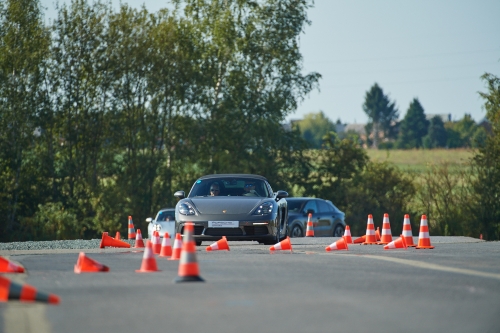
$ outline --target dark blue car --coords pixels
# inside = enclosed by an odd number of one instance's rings
[[[343,236],[345,228],[345,214],[336,207],[331,201],[318,198],[302,197],[292,197],[287,198],[288,208],[288,224],[290,237],[303,237],[306,232],[308,213],[312,213],[312,220],[314,227],[314,233],[315,237],[319,236],[332,237],[339,237]]]

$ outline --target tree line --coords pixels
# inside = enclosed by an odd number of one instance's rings
[[[455,121],[443,118],[450,115],[435,115],[431,117],[426,116],[424,108],[418,98],[414,98],[410,103],[403,119],[399,120],[400,113],[395,102],[390,99],[376,82],[365,94],[365,100],[362,107],[368,118],[368,122],[365,126],[365,135],[352,131],[344,131],[337,133],[342,137],[355,137],[363,146],[378,149],[417,149],[422,148],[426,149],[441,148],[477,148],[485,144],[487,135],[492,133],[490,124],[487,120],[482,124],[476,123],[470,114],[465,114],[462,119]],[[311,147],[317,148],[321,147],[323,136],[330,131],[335,131],[346,126],[339,118],[335,123],[326,117],[323,111],[306,114],[303,119],[293,122],[299,128],[302,134],[302,138],[308,142]]]
[[[385,94],[380,86],[376,82],[365,95],[365,101],[362,108],[370,119],[365,128],[367,136],[366,145],[381,149],[413,149],[424,148],[428,149],[437,148],[475,148],[484,145],[487,135],[487,128],[476,123],[469,114],[465,114],[461,120],[452,122],[450,118],[443,120],[442,116],[436,115],[427,120],[424,109],[418,98],[414,98],[410,103],[406,113],[402,120],[398,122],[399,112],[394,101],[390,101],[389,96]]]
[[[127,214],[142,222],[159,208],[174,205],[174,190],[189,188],[196,177],[208,173],[233,172],[261,173],[282,183],[277,170],[293,164],[295,149],[301,145],[296,134],[283,131],[281,123],[307,93],[317,85],[319,73],[302,74],[298,37],[307,21],[306,13],[309,3],[305,0],[269,0],[264,2],[195,0],[173,1],[171,10],[164,9],[155,13],[122,5],[117,11],[107,3],[75,0],[58,8],[57,18],[48,26],[43,23],[43,15],[38,0],[9,0],[1,2],[0,31],[0,168],[2,239],[94,237],[99,231],[120,229]]]
[[[174,0],[171,8],[152,13],[122,5],[116,11],[108,3],[74,0],[57,8],[58,15],[51,24],[45,25],[38,0],[7,0],[0,3],[0,224],[0,241],[89,238],[98,237],[102,231],[127,231],[127,215],[132,215],[137,227],[145,228],[144,220],[161,208],[175,206],[174,191],[188,190],[198,176],[213,173],[254,173],[266,176],[275,189],[287,189],[290,194],[323,197],[331,200],[346,213],[347,223],[362,231],[367,214],[406,213],[411,209],[410,202],[418,190],[411,178],[389,165],[370,162],[357,141],[327,132],[320,149],[311,149],[298,130],[285,130],[282,123],[312,89],[316,88],[321,76],[317,73],[303,74],[298,39],[308,21],[307,10],[311,4],[308,0],[268,0],[259,2],[235,0]],[[491,167],[499,156],[489,152],[477,161]],[[484,97],[488,100],[499,87],[494,77],[485,77],[492,85]],[[486,222],[500,216],[493,210],[484,210]],[[482,221],[473,228],[459,231],[474,233],[485,228]],[[498,239],[498,225],[490,230],[489,237]],[[492,97],[492,118],[499,102]],[[490,195],[499,189],[489,186]],[[476,180],[484,175],[478,170]]]

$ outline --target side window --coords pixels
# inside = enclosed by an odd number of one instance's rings
[[[320,213],[327,213],[331,211],[332,211],[327,203],[321,200],[319,200],[317,201],[319,212]]]
[[[307,213],[308,210],[313,210],[313,213],[317,213],[318,211],[317,205],[315,200],[312,200],[308,201],[304,207],[303,213]]]
[[[327,200],[326,203],[330,209],[330,211],[335,212],[339,212],[339,209],[334,205],[333,204],[331,201]]]

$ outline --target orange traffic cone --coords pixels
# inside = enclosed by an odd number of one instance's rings
[[[115,239],[117,240],[121,240],[121,236],[119,231],[117,231],[115,235]]]
[[[326,247],[325,250],[328,252],[334,250],[348,250],[348,245],[346,240],[345,237],[342,237],[342,238]]]
[[[405,214],[404,219],[402,234],[402,235],[405,239],[405,242],[408,247],[414,247],[416,246],[413,241],[412,231],[411,227],[409,214]]]
[[[227,240],[225,236],[223,236],[220,240],[214,243],[209,246],[207,246],[206,251],[221,250],[225,250],[229,251],[230,250],[228,245]]]
[[[290,250],[291,253],[292,251],[292,247],[291,242],[289,237],[287,236],[288,237],[284,240],[270,247],[270,251],[283,250]]]
[[[161,250],[159,256],[162,257],[170,257],[172,254],[172,248],[170,242],[170,235],[166,232],[165,232],[161,246]]]
[[[428,224],[426,215],[422,215],[420,225],[419,236],[418,245],[415,249],[432,249],[435,247],[431,246],[431,245],[428,228]]]
[[[402,236],[404,235],[400,235],[400,237],[384,246],[384,250],[393,249],[397,249],[402,248],[407,249],[407,245],[404,237]]]
[[[84,272],[107,272],[109,271],[109,267],[102,264],[97,261],[86,256],[84,252],[80,252],[76,265],[74,267],[74,272],[78,274]]]
[[[47,294],[37,291],[37,289],[30,285],[26,284],[18,284],[5,277],[0,276],[0,302],[6,302],[9,300],[18,300],[22,302],[31,302],[38,301],[56,305],[60,303],[60,300],[58,296],[53,294]]]
[[[135,248],[143,248],[145,247],[144,243],[140,229],[137,229],[137,231],[135,241]]]
[[[129,248],[131,247],[130,244],[120,240],[118,240],[110,236],[109,236],[107,232],[103,232],[102,239],[100,244],[100,248],[105,248],[106,246],[111,247],[118,247]]]
[[[379,240],[378,244],[384,245],[389,243],[392,242],[392,234],[390,226],[389,218],[389,214],[385,213],[384,215],[382,229],[382,233],[380,241]]]
[[[178,277],[174,282],[205,282],[199,275],[199,269],[198,264],[196,258],[196,245],[193,237],[194,229],[194,223],[186,222],[184,230],[184,241],[182,247],[180,262],[179,261]]]
[[[141,273],[157,272],[158,270],[156,261],[152,248],[152,244],[150,240],[148,240],[144,251],[143,259],[141,264],[141,268],[138,270],[135,271]]]
[[[359,244],[365,242],[366,238],[366,235],[364,235],[360,237],[355,239],[353,242],[355,244]]]
[[[176,233],[176,236],[174,242],[172,257],[167,260],[179,260],[181,255],[182,245],[183,247],[182,237],[180,233]]]
[[[373,216],[370,214],[369,213],[368,217],[366,233],[365,237],[366,237],[364,242],[361,244],[366,245],[377,244],[374,226],[373,220]]]
[[[348,226],[347,224],[344,232],[344,236],[345,240],[348,244],[352,244],[353,242],[351,235],[349,224]]]
[[[308,218],[306,230],[306,237],[314,237],[314,229],[312,219],[312,215],[310,212],[308,215]]]
[[[0,257],[0,273],[24,273],[25,271],[23,267],[18,265],[7,259],[2,257]]]
[[[376,239],[378,243],[381,239],[379,227],[378,226],[375,232],[376,236]]]
[[[129,240],[134,239],[136,238],[136,234],[132,218],[132,216],[128,216],[128,238]]]
[[[153,253],[156,254],[160,254],[161,250],[161,241],[158,230],[153,232],[152,241],[152,245]]]

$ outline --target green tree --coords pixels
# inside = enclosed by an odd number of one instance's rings
[[[91,203],[91,198],[98,195],[102,173],[102,157],[109,151],[104,148],[105,140],[109,140],[111,126],[109,120],[108,111],[114,108],[110,97],[112,80],[110,59],[106,45],[110,46],[107,23],[111,8],[99,2],[90,5],[84,0],[74,0],[68,5],[64,4],[59,10],[57,19],[53,23],[52,59],[50,72],[51,94],[54,118],[52,133],[58,136],[58,146],[54,160],[59,196],[57,201],[62,202],[66,208],[77,212],[79,220],[88,221],[95,213]]]
[[[281,124],[289,113],[295,111],[299,101],[316,86],[320,75],[316,73],[303,75],[301,71],[302,57],[299,50],[298,37],[308,22],[307,18],[308,0],[270,0],[261,2],[216,0],[187,0],[184,7],[186,20],[191,20],[193,37],[198,54],[195,84],[193,88],[195,98],[192,102],[192,113],[198,120],[198,140],[192,143],[197,145],[197,156],[201,169],[208,173],[225,172],[241,172],[260,173],[272,179],[276,172],[276,163],[281,148],[288,149],[290,143]]]
[[[464,146],[464,144],[461,136],[459,131],[456,131],[454,122],[449,122],[445,124],[446,136],[447,137],[446,146],[448,148],[459,148]]]
[[[428,134],[423,139],[423,146],[426,148],[441,148],[446,146],[447,138],[447,133],[442,120],[440,116],[434,116],[430,121],[428,130]]]
[[[0,184],[2,191],[0,198],[0,214],[3,215],[0,235],[8,235],[18,225],[18,215],[25,216],[31,214],[36,207],[36,193],[32,192],[31,186],[37,186],[32,182],[37,170],[31,170],[28,156],[35,139],[35,130],[40,131],[37,115],[40,111],[40,101],[42,93],[43,79],[41,64],[48,55],[49,35],[43,24],[41,8],[39,1],[33,0],[6,0],[0,8],[0,120]]]
[[[336,125],[321,111],[317,113],[310,113],[305,115],[303,119],[296,122],[296,125],[300,130],[302,138],[309,143],[312,148],[321,148],[323,141],[323,137],[330,132],[335,131]]]
[[[308,190],[307,195],[320,197],[325,199],[329,199],[339,207],[343,207],[347,206],[346,194],[351,180],[360,173],[368,162],[368,158],[366,152],[361,148],[357,142],[349,139],[340,140],[334,132],[329,132],[323,139],[324,143],[322,149],[316,150],[310,152],[311,163],[313,167],[308,177]]]
[[[424,110],[418,99],[414,98],[410,105],[406,114],[400,125],[399,134],[396,145],[398,148],[405,149],[420,148],[424,146],[422,140],[427,134],[429,123],[425,116]]]
[[[477,172],[477,179],[473,184],[475,194],[475,198],[472,213],[479,222],[478,228],[485,238],[491,240],[500,240],[500,207],[499,203],[500,193],[500,90],[500,78],[491,74],[486,73],[481,77],[487,84],[488,92],[481,92],[480,95],[485,101],[486,117],[490,121],[492,129],[492,135],[487,137],[485,146],[480,148],[474,158],[475,171]]]
[[[446,128],[448,136],[448,140],[447,145],[450,148],[458,148],[465,147],[467,148],[476,147],[484,143],[485,135],[486,133],[482,127],[478,126],[476,122],[472,118],[470,114],[465,114],[461,120],[447,124],[446,123]]]
[[[378,148],[381,131],[386,139],[395,139],[397,135],[395,124],[399,116],[399,112],[394,102],[390,102],[389,97],[385,95],[381,87],[376,82],[365,95],[365,101],[362,108],[369,118],[369,122],[366,127],[367,134],[368,138],[371,134],[373,138],[373,147]]]

